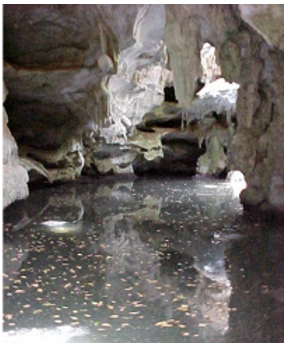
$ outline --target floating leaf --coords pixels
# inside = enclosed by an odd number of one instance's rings
[[[189,308],[189,306],[187,305],[182,305],[176,309],[179,311],[187,312]]]
[[[174,325],[167,321],[160,321],[156,323],[155,326],[166,327],[171,327]]]
[[[199,323],[198,326],[201,327],[206,327],[207,325],[207,323]]]

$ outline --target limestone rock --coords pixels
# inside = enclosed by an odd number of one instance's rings
[[[101,13],[104,20],[109,26],[117,37],[119,47],[119,51],[122,51],[134,44],[133,31],[134,23],[138,12],[143,5],[139,4],[131,4],[127,5],[121,4],[98,4],[97,7]]]
[[[284,4],[278,4],[248,5],[240,4],[238,5],[241,15],[241,17],[266,40],[269,44],[278,48],[284,50]]]
[[[4,11],[5,60],[4,77],[10,93],[5,104],[9,114],[11,128],[23,155],[27,155],[27,148],[32,159],[41,161],[39,165],[44,165],[44,169],[50,170],[49,179],[63,181],[76,178],[80,175],[83,167],[82,140],[83,133],[88,130],[97,131],[105,121],[107,110],[107,96],[101,86],[102,80],[108,73],[112,73],[116,67],[116,56],[118,52],[117,38],[103,17],[97,5],[6,5]]]
[[[28,197],[29,193],[28,186],[27,184],[29,180],[28,174],[26,170],[20,165],[14,166],[4,165],[3,166],[3,208],[8,206],[15,201],[23,199]]]
[[[5,5],[4,11],[4,37],[5,35],[4,59],[9,62],[16,65],[27,68],[54,69],[61,69],[87,67],[95,66],[101,53],[106,53],[113,58],[113,51],[116,47],[116,39],[109,27],[103,22],[101,14],[96,6],[90,5],[45,5]],[[101,43],[103,47],[104,41],[107,51],[101,52]]]
[[[246,206],[265,206],[277,211],[282,210],[284,173],[283,165],[284,161],[283,143],[284,139],[283,80],[284,63],[283,56],[283,5],[187,5],[166,5],[166,42],[174,75],[174,84],[177,98],[181,106],[188,109],[192,107],[197,81],[201,78],[200,59],[200,50],[204,43],[208,42],[215,47],[223,75],[226,80],[240,84],[237,106],[237,128],[236,133],[228,150],[228,168],[242,171],[247,181],[247,191],[242,192],[243,200]]]
[[[190,108],[194,97],[198,82],[202,77],[202,71],[200,55],[200,51],[204,44],[208,42],[216,48],[216,53],[228,35],[238,29],[240,22],[233,13],[231,6],[221,5],[166,5],[166,23],[165,39],[170,58],[170,62],[174,76],[174,83],[177,99],[183,108]],[[222,69],[221,60],[220,63]]]
[[[83,172],[85,174],[96,174],[119,173],[133,173],[132,163],[136,155],[136,151],[126,146],[121,146],[117,144],[113,144],[109,145],[101,145],[93,147],[85,148],[85,166]]]
[[[159,156],[152,160],[146,160],[143,154],[138,155],[133,163],[134,173],[139,176],[152,174],[153,175],[195,175],[198,158],[205,152],[205,148],[199,148],[198,139],[193,135],[186,133],[169,132],[161,137],[161,145],[163,153],[163,157]]]
[[[18,154],[18,148],[14,138],[11,133],[7,125],[8,117],[3,106],[3,174],[3,208],[5,208],[16,200],[23,199],[27,197],[29,193],[28,186],[27,184],[29,180],[28,174],[24,167],[21,164]],[[7,94],[7,88],[3,84],[4,100]]]
[[[101,135],[105,138],[107,143],[116,143],[124,144],[129,136],[133,135],[135,126],[141,122],[143,115],[155,107],[160,105],[164,99],[164,88],[170,77],[170,72],[166,69],[167,57],[166,46],[164,42],[165,22],[165,9],[164,5],[145,5],[139,11],[135,20],[133,31],[133,36],[135,43],[131,46],[120,52],[117,74],[110,77],[107,84],[109,95],[108,126],[101,128]]]

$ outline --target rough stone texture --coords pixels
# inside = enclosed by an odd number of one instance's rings
[[[164,69],[167,59],[164,42],[165,18],[165,5],[6,5],[4,9],[5,63],[4,76],[11,93],[5,105],[11,115],[11,128],[23,155],[33,159],[33,163],[44,169],[50,181],[64,181],[74,179],[81,174],[84,159],[89,159],[86,153],[84,158],[83,138],[87,132],[100,133],[108,143],[125,143],[129,134],[133,133],[133,129],[145,113],[162,102],[164,97],[163,89],[167,80],[172,80],[168,70]],[[121,52],[118,60],[119,48]]]
[[[97,6],[102,15],[103,19],[109,26],[113,31],[118,40],[119,50],[120,52],[131,46],[135,43],[133,36],[134,21],[137,16],[138,12],[143,5],[137,4],[131,4],[127,5],[119,4],[107,4],[103,5],[99,4]]]
[[[116,47],[116,38],[108,27],[103,21],[102,16],[97,6],[85,5],[28,5],[5,5],[4,10],[4,59],[13,64],[26,68],[55,69],[90,67],[95,67],[99,56],[103,53],[108,54],[112,58]]]
[[[241,17],[259,33],[269,44],[274,46],[284,51],[284,5],[282,4],[249,5],[239,4],[238,6],[241,13]]]
[[[104,122],[107,111],[107,96],[101,85],[102,79],[116,68],[116,56],[118,52],[117,38],[103,19],[101,13],[96,5],[6,5],[4,9],[5,64],[4,77],[8,88],[11,92],[5,104],[11,119],[11,128],[23,155],[27,155],[43,164],[50,174],[50,181],[64,181],[74,179],[80,175],[84,164],[82,137],[84,132],[88,130],[96,131]]]
[[[284,158],[283,141],[284,137],[283,82],[283,73],[284,63],[282,51],[269,45],[283,48],[281,40],[283,36],[281,11],[283,7],[276,5],[259,5],[254,8],[251,15],[247,15],[247,8],[229,5],[166,5],[166,41],[174,75],[174,82],[177,98],[183,107],[190,108],[192,104],[197,85],[197,81],[200,77],[200,48],[207,41],[215,47],[224,78],[231,82],[236,82],[241,85],[237,105],[237,118],[238,126],[236,135],[229,150],[229,159],[228,164],[231,169],[241,170],[245,175],[248,187],[242,194],[242,200],[245,206],[257,206],[266,209],[282,210],[284,205],[284,193],[283,189],[284,177]],[[258,32],[247,25],[246,21],[255,28]],[[280,18],[280,23],[275,23],[275,18]],[[263,38],[268,39],[268,44]]]
[[[198,82],[202,77],[202,70],[200,56],[200,52],[204,44],[208,42],[216,48],[216,53],[218,53],[218,48],[233,31],[237,30],[240,23],[229,5],[190,5],[166,5],[166,27],[165,38],[170,59],[170,62],[174,76],[174,84],[178,101],[183,107],[190,108],[192,103]]]
[[[229,151],[229,164],[231,168],[241,170],[245,175],[248,185],[248,189],[242,192],[241,199],[245,206],[259,206],[263,209],[283,210],[284,204],[284,93],[283,85],[284,55],[279,49],[272,50],[260,36],[244,28],[228,40],[226,48],[231,43],[232,50],[228,60],[223,59],[223,68],[233,61],[240,67],[233,78],[241,84],[237,106],[237,112],[238,128]],[[240,54],[235,54],[236,50]]]
[[[3,106],[3,174],[3,208],[5,208],[16,200],[22,199],[27,197],[29,193],[27,183],[29,179],[28,174],[24,167],[21,164],[18,154],[18,148],[16,143],[7,125],[8,121],[8,117]],[[7,93],[6,87],[3,84],[3,101],[5,101]]]
[[[49,179],[73,179],[81,173],[84,158],[83,135],[86,131],[100,132],[110,142],[124,143],[147,111],[162,102],[164,84],[171,85],[171,77],[164,67],[169,66],[173,69],[176,97],[181,107],[189,109],[194,101],[199,82],[202,77],[200,51],[206,42],[214,46],[223,77],[230,82],[234,81],[241,85],[237,105],[237,132],[228,151],[228,168],[241,170],[245,175],[249,187],[241,194],[245,206],[254,205],[279,210],[283,209],[284,159],[283,141],[284,137],[284,80],[283,5],[186,5],[53,5],[4,5],[4,78],[10,93],[5,104],[9,115],[9,126],[20,148],[24,145],[23,154],[44,164],[45,169],[54,170]],[[150,133],[149,159],[163,156],[162,149],[154,151],[160,138],[160,132],[153,137]],[[167,45],[169,59],[168,63],[164,38]],[[216,149],[218,145],[215,139],[211,142]],[[146,146],[144,136],[141,143]],[[55,158],[61,160],[56,165]],[[121,53],[118,60],[119,46]]]
[[[117,144],[105,145],[100,145],[94,144],[94,146],[84,142],[85,146],[85,167],[82,174],[93,175],[116,173],[133,173],[132,163],[135,158],[136,154],[135,150],[131,149],[126,146],[122,146]]]
[[[111,76],[107,84],[109,95],[108,126],[101,129],[101,135],[105,138],[107,143],[118,143],[123,144],[127,141],[127,137],[133,134],[135,126],[141,122],[143,116],[149,111],[163,102],[164,98],[164,88],[167,82],[170,78],[170,74],[166,67],[167,58],[166,47],[164,42],[165,28],[165,9],[164,5],[145,5],[139,11],[135,20],[133,31],[134,44],[121,52],[119,56],[119,62],[117,74]]]
[[[190,133],[169,132],[163,135],[160,139],[161,146],[163,153],[163,157],[158,156],[152,160],[146,160],[143,154],[138,155],[133,163],[133,167],[135,174],[141,176],[150,174],[163,176],[164,175],[196,175],[197,159],[205,152],[204,148],[199,147],[199,139]]]
[[[212,46],[208,43],[204,43],[200,53],[201,59],[201,63],[203,71],[203,75],[202,80],[204,84],[208,84],[218,79],[221,75],[221,67],[217,64],[216,57],[216,52],[215,47]]]

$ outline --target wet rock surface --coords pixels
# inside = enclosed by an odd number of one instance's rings
[[[33,339],[40,341],[49,336],[63,342],[205,342],[283,342],[283,252],[283,224],[276,220],[246,214],[239,202],[237,192],[229,182],[209,179],[146,180],[123,176],[117,180],[112,177],[99,181],[83,178],[76,184],[71,183],[54,187],[35,187],[27,201],[18,202],[4,211],[4,273],[3,312],[4,316],[3,337],[4,342],[16,342]]]

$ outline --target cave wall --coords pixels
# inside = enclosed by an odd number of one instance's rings
[[[8,126],[8,117],[6,111],[4,107],[2,107],[3,127],[3,148],[2,152],[3,158],[2,157],[3,165],[3,208],[7,207],[9,205],[16,200],[24,199],[29,195],[27,183],[29,179],[27,170],[25,169],[20,160],[18,153],[18,147],[16,143],[14,138],[11,133]],[[5,102],[8,92],[6,87],[3,83],[3,102]]]
[[[237,105],[237,131],[229,151],[229,168],[241,170],[245,175],[248,187],[242,194],[241,199],[246,207],[259,206],[264,209],[282,210],[284,206],[284,108],[283,73],[284,69],[283,38],[283,5],[239,5],[166,5],[166,41],[174,74],[174,82],[177,98],[183,107],[190,108],[192,103],[201,73],[199,51],[205,42],[212,44],[216,49],[223,76],[226,80],[236,82],[241,85]]]
[[[85,163],[85,149],[83,145],[83,134],[98,131],[107,125],[108,100],[107,83],[110,76],[115,76],[119,63],[118,59],[119,53],[145,42],[154,32],[156,17],[144,17],[150,10],[140,5],[4,5],[4,79],[10,93],[5,103],[9,118],[9,123],[19,147],[20,155],[30,160],[30,167],[33,159],[40,162],[40,168],[51,181],[74,179],[80,175]],[[241,170],[245,175],[249,187],[241,194],[244,205],[282,210],[284,205],[283,185],[284,181],[284,93],[283,78],[284,62],[283,5],[186,5],[165,5],[166,22],[165,37],[169,58],[168,65],[173,69],[176,97],[181,107],[190,108],[202,75],[200,51],[204,43],[208,42],[216,48],[217,58],[226,80],[240,84],[237,108],[237,132],[228,151],[228,168]],[[148,49],[149,58],[146,53],[140,59],[155,59]],[[139,26],[134,21],[140,13]]]

